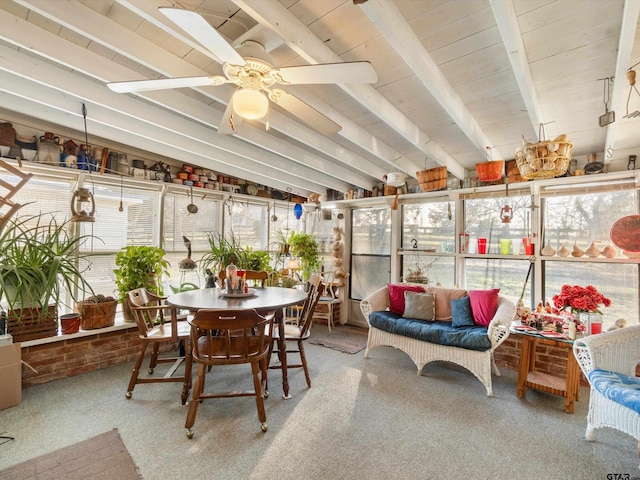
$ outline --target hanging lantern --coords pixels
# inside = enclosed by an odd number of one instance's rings
[[[294,205],[293,212],[296,219],[297,220],[299,220],[301,218],[303,211],[302,205],[298,203],[297,203]]]
[[[504,223],[510,223],[512,218],[513,218],[513,209],[508,205],[506,205],[502,207],[500,214],[500,218],[503,224]]]
[[[71,221],[76,222],[95,222],[94,211],[95,213],[95,203],[93,195],[87,188],[78,188],[74,193],[71,202],[71,206],[72,216]]]
[[[509,206],[508,201],[509,196],[508,187],[508,182],[506,185],[506,194],[507,202],[502,208],[500,212],[500,218],[503,224],[504,223],[510,223],[513,217],[513,209]]]

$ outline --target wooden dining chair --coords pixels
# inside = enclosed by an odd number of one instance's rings
[[[197,376],[185,424],[186,434],[190,440],[193,436],[193,427],[199,405],[203,399],[248,396],[254,396],[262,431],[267,432],[266,414],[264,404],[264,396],[267,372],[267,365],[266,361],[269,350],[269,332],[272,327],[274,314],[260,315],[254,310],[214,310],[202,309],[197,311],[191,322],[191,341],[193,348],[193,359],[198,365]],[[204,392],[205,376],[209,367],[250,363],[254,387],[252,391],[212,392]]]
[[[245,280],[248,281],[250,286],[259,286],[264,288],[269,275],[267,271],[245,270]]]
[[[317,308],[314,314],[315,319],[320,320],[327,320],[329,334],[334,326],[334,314],[335,306],[340,304],[338,285],[333,279],[333,272],[326,272],[323,281],[325,285],[324,293],[318,301],[319,309]]]
[[[266,271],[244,270],[245,274],[245,280],[249,282],[248,285],[253,287],[258,286],[264,288],[266,283],[269,278],[269,273]],[[226,270],[221,270],[218,275],[218,277],[224,287],[224,282],[226,278]]]
[[[310,389],[311,382],[304,349],[303,342],[309,338],[315,310],[319,300],[323,293],[325,288],[325,284],[321,282],[316,285],[314,283],[310,283],[307,297],[301,311],[298,324],[285,324],[284,327],[285,340],[287,344],[291,344],[295,342],[297,348],[292,348],[286,347],[287,361],[287,369],[292,368],[303,368],[307,384]],[[282,369],[281,361],[271,366],[271,359],[274,352],[280,361],[281,352],[278,348],[278,339],[280,333],[277,326],[274,326],[268,358],[268,369]],[[299,354],[300,364],[293,364],[289,362],[288,353],[295,353]]]
[[[190,327],[186,321],[178,321],[178,315],[176,309],[163,304],[166,297],[159,296],[143,288],[138,288],[127,293],[127,298],[139,331],[140,350],[132,372],[126,394],[126,398],[130,399],[136,384],[163,382],[183,382],[183,390],[181,398],[183,406],[186,402],[191,385],[191,378],[192,364],[190,342]],[[156,376],[140,377],[139,373],[149,345],[152,345],[148,374],[152,375],[158,363],[172,362],[174,364],[163,377]],[[185,342],[185,356],[169,357],[159,357],[160,346],[164,345],[177,347],[181,340]],[[181,377],[173,375],[184,360],[184,373]],[[165,319],[165,312],[170,309],[170,319]]]

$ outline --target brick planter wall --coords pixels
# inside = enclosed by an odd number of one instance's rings
[[[81,337],[65,339],[62,337],[57,341],[22,348],[22,360],[38,371],[38,374],[23,364],[22,371],[22,386],[26,387],[76,375],[124,362],[133,362],[139,350],[138,333],[136,326],[129,328]],[[568,352],[572,354],[570,350],[544,345],[536,345],[536,369],[546,373],[562,376],[566,375],[566,362]],[[510,335],[508,339],[495,351],[495,363],[500,367],[517,371],[519,367],[521,342],[518,335]],[[581,385],[589,385],[581,374]],[[168,347],[162,351],[169,351]]]
[[[136,326],[130,328],[112,331],[81,337],[65,339],[62,335],[59,341],[26,347],[22,347],[22,360],[35,369],[38,374],[25,365],[22,366],[22,387],[26,387],[76,375],[106,367],[119,363],[133,361],[139,352],[138,331]]]

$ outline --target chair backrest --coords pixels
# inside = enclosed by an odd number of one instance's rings
[[[191,326],[191,340],[193,347],[193,360],[208,365],[213,365],[247,363],[264,358],[268,352],[269,344],[268,331],[270,330],[274,315],[273,313],[263,316],[259,314],[254,310],[222,310],[202,309],[197,311],[193,319],[189,322]]]
[[[245,280],[249,282],[248,285],[255,286],[259,283],[260,287],[265,287],[266,282],[269,277],[269,273],[265,271],[244,270],[245,274]],[[226,278],[226,270],[221,270],[218,275],[219,279],[224,285],[224,281]]]
[[[267,280],[269,276],[268,272],[264,271],[246,270],[245,273],[245,280],[252,282],[255,287],[259,283],[261,287],[264,287]]]
[[[298,325],[300,328],[300,332],[301,336],[305,336],[311,327],[313,320],[313,316],[318,302],[324,291],[325,287],[324,283],[320,282],[316,287],[313,283],[310,284],[308,294],[302,309]]]
[[[163,298],[149,291],[145,288],[140,288],[127,292],[127,299],[137,325],[139,330],[140,335],[146,337],[149,331],[157,325],[165,322],[163,308],[157,308],[162,306]]]

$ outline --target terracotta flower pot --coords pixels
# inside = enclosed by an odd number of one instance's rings
[[[62,334],[70,334],[79,332],[81,321],[81,317],[79,313],[71,313],[69,314],[65,314],[60,316],[60,322]]]

